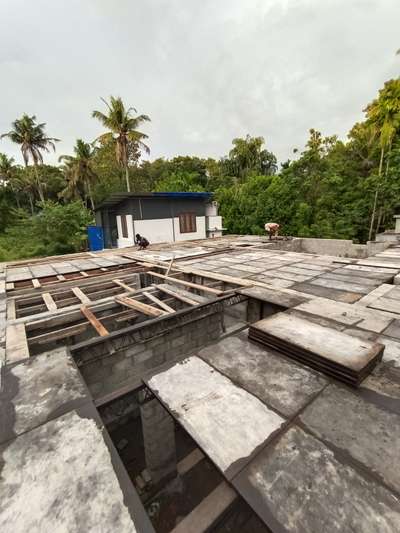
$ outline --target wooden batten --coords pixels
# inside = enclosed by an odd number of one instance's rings
[[[46,306],[49,311],[53,311],[57,310],[57,306],[53,298],[50,293],[46,292],[41,295]]]
[[[158,309],[155,307],[148,304],[145,304],[134,299],[129,297],[117,296],[115,298],[116,302],[122,305],[136,310],[141,312],[146,315],[156,317],[168,314],[165,310]]]
[[[154,303],[169,313],[173,313],[176,311],[175,310],[163,301],[158,298],[151,293],[147,291],[146,291],[142,293]]]
[[[92,311],[87,307],[84,305],[80,308],[82,313],[87,319],[97,332],[99,335],[103,337],[109,335],[108,331],[96,317]]]
[[[163,275],[149,270],[148,274],[155,277],[168,281],[169,283],[181,285],[195,289],[201,291],[217,296],[221,295],[224,291],[213,288],[203,285],[201,285],[183,280]]]

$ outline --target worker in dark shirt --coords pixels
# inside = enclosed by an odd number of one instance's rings
[[[139,250],[143,250],[147,248],[149,245],[149,241],[144,237],[139,234],[136,234],[136,240],[135,238],[136,243],[139,247]]]

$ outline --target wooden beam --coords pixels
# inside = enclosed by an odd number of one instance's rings
[[[83,333],[87,330],[89,326],[89,322],[85,322],[83,323],[74,325],[57,330],[38,335],[31,337],[28,341],[29,345],[44,344],[76,335]]]
[[[169,276],[170,273],[172,268],[173,263],[175,258],[173,256],[170,262],[166,272],[166,276]]]
[[[163,309],[169,313],[174,313],[175,311],[174,309],[160,299],[155,296],[152,294],[146,291],[143,294],[149,299]]]
[[[39,280],[36,278],[32,278],[32,283],[34,288],[41,288],[41,284]]]
[[[26,334],[25,328],[25,324],[12,324],[7,327],[6,334],[6,361],[10,362],[14,362],[28,358],[29,358],[29,351]]]
[[[89,273],[88,275],[85,271],[79,271],[79,274],[84,277],[89,277]]]
[[[93,302],[91,302],[91,301],[79,287],[72,287],[71,290],[73,293],[83,304],[87,305]]]
[[[53,298],[50,293],[46,292],[41,295],[46,306],[49,311],[53,311],[57,310],[57,306]]]
[[[103,337],[109,335],[108,331],[101,323],[90,309],[84,305],[82,305],[80,309],[82,313],[87,319],[97,332],[99,335]]]
[[[14,289],[14,282],[6,282],[6,290],[10,290]]]
[[[135,288],[133,288],[122,282],[121,280],[117,279],[113,279],[112,282],[121,287],[128,292],[134,293],[138,290]]]
[[[64,275],[60,274],[59,274],[56,276],[59,281],[65,281],[66,279]]]
[[[127,307],[134,309],[143,313],[144,314],[155,317],[168,314],[166,311],[158,309],[153,306],[140,302],[132,298],[120,296],[116,296],[115,299],[116,302]]]
[[[216,521],[229,507],[236,500],[237,494],[224,480],[194,508],[189,514],[185,516],[170,533],[203,533],[209,530]]]
[[[216,296],[223,294],[224,291],[205,286],[175,278],[164,275],[151,271],[146,274],[159,278],[163,279],[171,283],[181,285],[205,292],[209,293]]]
[[[177,464],[177,468],[178,474],[182,476],[185,474],[201,461],[205,456],[199,448],[195,448],[194,450],[187,455],[180,461]]]
[[[190,305],[198,305],[198,302],[187,297],[188,296],[182,295],[177,289],[177,292],[171,290],[166,287],[162,286],[157,286],[155,285],[156,288],[169,295],[174,297],[179,300]]]

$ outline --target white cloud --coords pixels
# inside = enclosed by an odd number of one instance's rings
[[[218,157],[228,152],[232,138],[248,134],[265,136],[268,146],[283,160],[291,156],[293,147],[303,148],[310,127],[321,129],[325,135],[336,133],[344,137],[354,122],[362,117],[362,109],[374,96],[385,80],[400,75],[400,58],[394,54],[400,46],[398,27],[400,4],[397,0],[286,0],[202,0],[150,0],[140,3],[129,0],[60,0],[56,2],[49,0],[3,0],[0,6],[2,29],[0,36],[0,95],[2,106],[0,117],[0,132],[8,131],[11,121],[25,112],[36,114],[39,120],[47,123],[48,134],[62,139],[56,154],[68,153],[78,136],[90,141],[102,131],[91,115],[91,110],[102,107],[100,96],[121,95],[126,102],[152,118],[152,123],[144,127],[150,136],[151,158],[187,154]],[[18,148],[3,140],[0,149],[19,157]],[[47,160],[55,162],[58,156],[48,156]]]

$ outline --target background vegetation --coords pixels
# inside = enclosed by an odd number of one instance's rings
[[[305,148],[278,167],[276,157],[266,148],[263,137],[234,138],[231,151],[219,160],[185,156],[141,162],[141,152],[149,152],[146,135],[138,130],[141,124],[151,119],[146,115],[137,115],[135,109],[125,107],[120,98],[111,97],[103,111],[93,111],[92,116],[100,121],[106,131],[92,143],[78,139],[72,155],[61,155],[57,166],[44,164],[44,153],[56,148],[57,139],[47,136],[45,123],[38,123],[35,116],[24,115],[13,123],[10,131],[2,134],[20,146],[25,166],[18,165],[6,154],[0,154],[0,260],[77,251],[85,247],[85,226],[93,221],[92,207],[114,192],[129,190],[136,192],[161,191],[212,191],[220,205],[220,212],[229,233],[262,234],[265,221],[279,222],[285,234],[326,238],[346,238],[361,242],[373,238],[376,233],[392,226],[392,215],[400,211],[400,79],[387,81],[376,97],[365,109],[365,120],[354,125],[344,142],[335,136],[326,137],[312,128]]]

